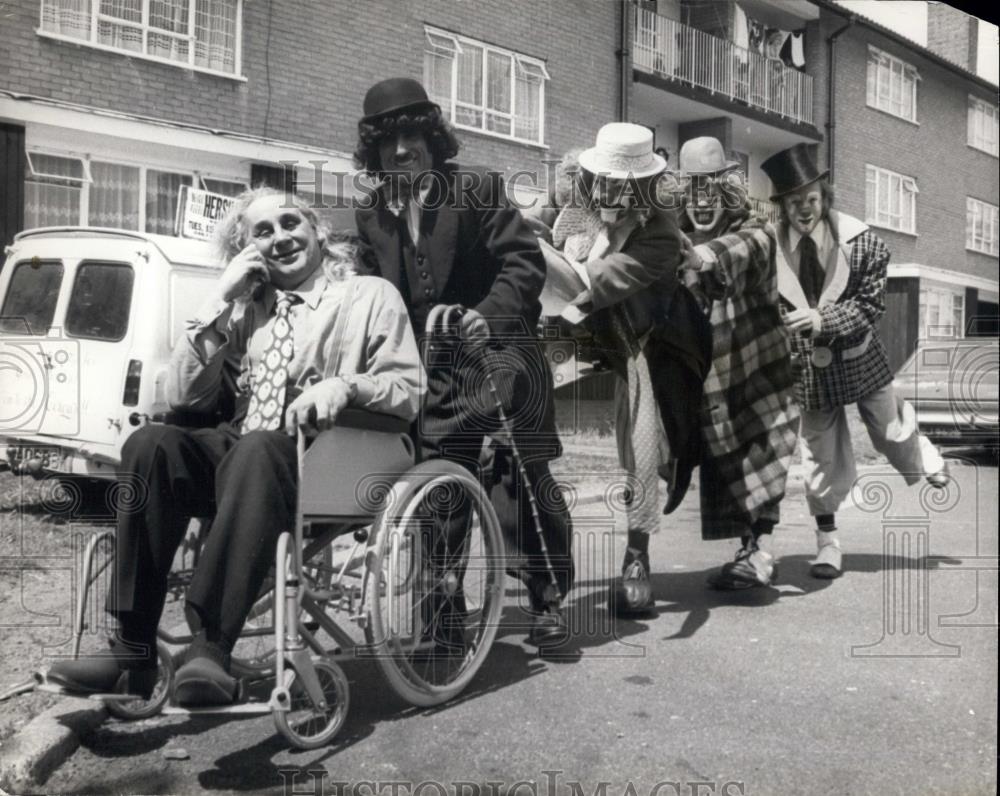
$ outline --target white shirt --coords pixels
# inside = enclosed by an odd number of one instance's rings
[[[422,208],[430,191],[432,183],[429,179],[424,179],[419,190],[417,199],[411,198],[407,201],[387,201],[386,208],[398,218],[405,208],[407,215],[407,225],[410,236],[415,248],[418,244],[420,223]]]
[[[816,224],[809,235],[813,240],[816,246],[819,261],[825,272],[831,253],[835,245],[834,238],[827,219],[824,218]],[[788,229],[790,254],[789,263],[796,275],[799,276],[800,258],[801,254],[799,246],[802,236],[796,229],[789,224]]]

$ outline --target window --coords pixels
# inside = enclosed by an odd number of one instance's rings
[[[998,120],[1000,120],[1000,112],[999,107],[969,95],[968,118],[968,145],[996,156],[1000,155],[1000,134],[998,134]]]
[[[174,232],[181,186],[196,186],[228,196],[235,196],[247,188],[247,183],[236,180],[202,177],[196,174],[161,170],[140,166],[85,159],[81,157],[28,151],[25,182],[25,228],[74,225],[108,227],[170,235]]]
[[[998,216],[1000,212],[998,207],[967,196],[966,237],[966,248],[986,254],[1000,257],[1000,242],[998,242]]]
[[[540,144],[544,143],[544,90],[549,76],[543,61],[440,30],[425,28],[424,81],[431,99],[440,105],[446,116],[458,127],[480,131],[506,138]]]
[[[962,337],[964,328],[964,293],[936,287],[925,286],[920,288],[919,307],[919,338],[924,339],[956,338]]]
[[[86,183],[90,181],[87,165],[82,159],[27,152],[25,183],[25,228],[76,225],[80,220],[81,195]]]
[[[125,264],[84,262],[77,268],[66,314],[66,331],[69,336],[110,341],[120,341],[127,331],[131,304],[134,276],[132,266]]]
[[[85,42],[91,45],[196,69],[237,76],[240,70],[240,33],[242,25],[242,0],[42,0],[40,34]]]
[[[52,323],[63,277],[64,268],[61,262],[55,261],[19,262],[13,271],[0,315],[0,331],[17,334],[46,335]]]
[[[915,215],[916,196],[919,191],[913,178],[870,165],[866,165],[866,222],[889,229],[916,234]]]
[[[913,122],[917,122],[917,84],[920,78],[916,69],[908,64],[873,47],[869,47],[867,78],[867,105]]]

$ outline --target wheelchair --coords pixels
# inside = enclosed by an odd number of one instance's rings
[[[96,695],[114,716],[127,721],[148,718],[157,714],[272,713],[278,731],[296,748],[311,749],[329,744],[346,720],[350,699],[348,681],[339,663],[348,660],[374,660],[391,688],[404,700],[417,707],[435,706],[457,696],[479,671],[495,638],[503,609],[505,551],[498,521],[483,485],[464,467],[441,459],[415,464],[408,423],[395,417],[345,408],[332,428],[319,434],[308,447],[301,431],[298,438],[299,490],[294,528],[279,535],[273,572],[254,605],[232,653],[231,671],[245,693],[258,683],[272,682],[269,699],[244,699],[225,707],[181,708],[170,704],[176,662],[171,649],[191,642],[191,635],[158,628],[158,681],[150,700],[115,694]],[[113,559],[114,531],[94,533],[83,553],[73,631],[73,656],[78,658],[82,639],[98,609],[92,589]],[[471,507],[464,540],[451,550],[434,530],[444,516],[462,501]],[[38,673],[35,677],[39,689],[64,693]],[[184,586],[183,570],[171,585],[176,594]]]
[[[417,463],[406,420],[349,408],[307,446],[301,430],[297,440],[299,487],[294,527],[279,535],[273,571],[252,608],[232,654],[231,673],[240,680],[242,698],[229,707],[181,708],[170,703],[175,667],[174,649],[191,642],[191,634],[158,627],[158,681],[149,700],[121,694],[95,695],[117,719],[136,720],[161,714],[272,714],[277,730],[296,748],[311,749],[329,744],[345,723],[350,699],[348,681],[339,663],[373,659],[393,691],[417,708],[437,705],[457,696],[477,674],[495,640],[504,604],[505,550],[499,523],[483,483],[462,466],[440,458]],[[114,531],[94,533],[83,552],[72,640],[73,657],[79,657],[81,640],[100,612],[94,586],[113,561]],[[459,504],[466,532],[461,542],[450,542],[437,530]],[[37,689],[65,693],[40,672],[34,676]],[[271,683],[269,698],[253,697],[255,687]],[[182,570],[171,590],[178,595],[185,585]]]

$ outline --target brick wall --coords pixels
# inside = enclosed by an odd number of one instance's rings
[[[1000,204],[1000,181],[997,158],[967,146],[967,98],[970,93],[996,103],[991,92],[860,24],[855,24],[837,39],[837,64],[835,80],[836,126],[834,130],[836,202],[839,209],[863,219],[865,215],[865,163],[869,163],[915,178],[920,191],[916,207],[916,236],[879,228],[875,229],[892,251],[892,262],[925,264],[996,280],[998,259],[965,250],[966,196],[972,196],[995,205]],[[919,69],[917,125],[866,105],[867,52],[869,43],[905,61]],[[843,18],[825,13],[819,22],[808,26],[807,53],[810,73],[815,77],[817,126],[827,133],[827,36],[843,24]],[[825,140],[819,147],[819,159],[825,164],[828,144]]]
[[[462,130],[463,162],[481,163],[508,171],[531,168],[572,146],[591,143],[599,125],[616,117],[618,84],[616,57],[619,3],[584,0],[510,0],[506,2],[427,0],[418,4],[373,0],[357,3],[304,0],[283,3],[254,0],[243,5],[243,68],[244,82],[37,36],[39,0],[14,0],[5,4],[0,60],[10,67],[0,79],[0,88],[85,105],[351,152],[364,91],[375,81],[400,74],[422,78],[425,22],[545,60],[552,79],[546,86],[546,147],[530,147]]]

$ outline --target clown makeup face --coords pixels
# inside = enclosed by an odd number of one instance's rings
[[[322,261],[322,248],[324,241],[320,239],[312,222],[296,207],[288,207],[282,194],[273,194],[256,199],[245,211],[244,219],[249,238],[266,262],[271,282],[278,288],[287,290],[296,288],[319,267]]]
[[[421,176],[432,168],[433,160],[427,140],[423,133],[418,130],[404,128],[396,133],[388,136],[379,144],[379,151],[382,169],[398,181],[401,188],[415,187]]]
[[[803,236],[808,236],[824,215],[824,209],[822,191],[819,182],[816,181],[785,195],[781,198],[782,207],[791,227]]]
[[[594,182],[592,198],[595,207],[599,209],[602,223],[607,226],[611,226],[620,222],[635,205],[635,197],[633,193],[631,183],[625,180],[608,178],[600,175]]]
[[[685,211],[695,230],[702,232],[712,231],[719,222],[725,210],[723,199],[724,195],[716,178],[703,174],[695,174],[690,177]]]

